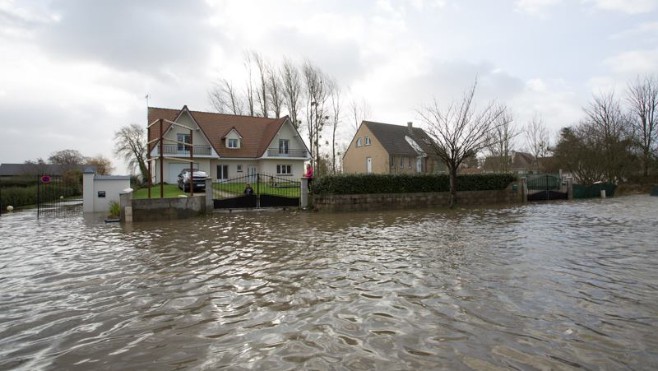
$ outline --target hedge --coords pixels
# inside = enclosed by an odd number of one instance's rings
[[[33,205],[37,205],[37,186],[21,187],[6,187],[2,186],[0,190],[0,207],[5,208],[10,205],[16,208]],[[64,198],[81,195],[81,191],[79,185],[74,186],[50,187],[45,187],[42,189],[41,202],[47,202],[56,200],[63,196]]]
[[[324,176],[313,181],[312,192],[323,195],[396,193],[437,192],[449,192],[449,176],[445,174],[425,175],[409,175],[405,174],[399,175],[375,174],[345,174],[339,175]],[[457,177],[457,191],[477,191],[505,189],[510,183],[517,180],[517,176],[510,174],[479,174],[475,175],[461,175]]]

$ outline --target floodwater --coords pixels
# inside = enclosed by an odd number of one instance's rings
[[[334,214],[266,212],[224,214],[170,223],[121,225],[75,215],[36,218],[36,212],[26,211],[0,215],[0,369],[38,370],[107,370],[244,369],[272,370],[309,369],[327,370],[504,369],[619,369],[650,370],[658,368],[658,197],[629,196],[616,198],[525,205],[505,208]]]

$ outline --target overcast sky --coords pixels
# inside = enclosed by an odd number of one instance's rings
[[[478,97],[484,100],[494,99],[510,107],[519,126],[539,114],[553,133],[582,119],[582,109],[594,94],[614,89],[620,97],[629,83],[639,75],[658,75],[658,0],[421,0],[343,1],[279,0],[275,1],[71,0],[0,0],[0,127],[3,133],[0,163],[16,163],[48,157],[57,150],[75,149],[87,156],[102,155],[113,160],[116,173],[126,173],[125,165],[113,156],[113,134],[121,127],[134,122],[146,126],[146,94],[150,106],[212,111],[207,92],[220,76],[241,82],[245,50],[257,51],[275,65],[285,56],[297,61],[308,59],[337,80],[354,97],[367,101],[370,107],[369,120],[403,125],[409,121],[420,124],[417,109],[434,98],[446,103],[460,97],[478,75]],[[343,133],[353,132],[349,125]]]

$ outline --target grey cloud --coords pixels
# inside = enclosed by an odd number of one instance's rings
[[[190,69],[195,69],[194,65],[207,57],[209,50],[209,29],[205,22],[208,11],[207,7],[202,1],[187,1],[183,3],[176,1],[103,1],[65,0],[52,2],[51,9],[60,20],[42,26],[38,33],[41,45],[50,52],[63,58],[95,60],[117,69],[135,71],[162,76],[167,67],[175,65],[190,65]]]

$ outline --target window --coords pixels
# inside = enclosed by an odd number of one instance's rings
[[[412,158],[408,158],[408,168],[412,168]]]
[[[362,138],[359,137],[357,140],[356,145],[356,147],[361,147],[363,145],[362,142]]]
[[[367,135],[365,138],[365,145],[371,145],[371,140]]]
[[[177,149],[179,152],[182,151],[188,151],[190,150],[190,146],[185,144],[187,143],[191,143],[191,135],[189,134],[178,133],[177,136]]]
[[[239,163],[237,166],[237,172],[243,172],[242,167],[241,163],[240,165]]]
[[[404,158],[402,157],[400,157],[399,166],[400,168],[404,168]]]
[[[277,165],[277,175],[290,175],[292,174],[291,169],[291,165]]]
[[[235,138],[228,138],[227,141],[227,147],[230,148],[235,148],[235,149],[239,148],[239,140]]]
[[[289,140],[287,139],[280,139],[279,142],[279,154],[288,154],[289,152]]]
[[[217,179],[219,180],[223,180],[228,179],[229,174],[228,173],[228,165],[217,165]]]

